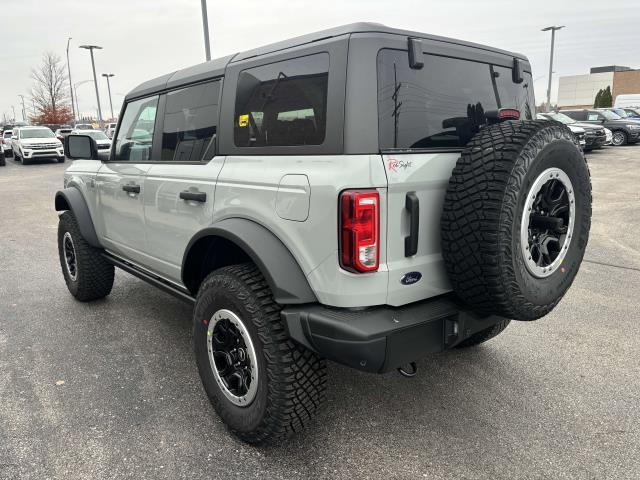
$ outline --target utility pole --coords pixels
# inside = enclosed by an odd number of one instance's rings
[[[206,57],[206,61],[210,61],[211,59],[210,47],[209,36],[208,19],[207,10],[207,0],[201,0],[202,15],[204,36],[205,50]]]
[[[76,113],[74,103],[74,96],[72,80],[70,67],[69,52],[69,44],[72,37],[68,37],[66,49],[67,62],[68,70],[68,79],[70,91],[71,103],[72,109],[73,123],[75,124],[76,117]]]
[[[22,112],[23,121],[27,122],[26,121],[26,116],[24,100],[24,95],[21,94],[17,95],[21,98]]]
[[[540,31],[551,31],[551,42],[550,59],[548,80],[547,99],[547,111],[550,111],[551,99],[550,101],[551,95],[552,78],[553,68],[554,51],[555,41],[555,31],[563,28],[566,26],[551,26],[544,28]]]
[[[94,49],[102,49],[102,47],[94,45],[83,45],[78,48],[86,49],[90,51],[93,72],[94,82],[95,87],[98,110],[99,123],[102,127],[103,122],[101,106],[100,102],[98,85],[96,73],[94,57],[94,52],[93,54]]]
[[[111,114],[111,119],[112,121],[115,117],[114,116],[112,100],[111,92],[110,87],[110,81],[109,79],[114,76],[116,75],[112,74],[107,74],[103,73],[102,76],[106,78],[107,82],[109,97],[110,106]]]
[[[13,113],[13,118],[12,120],[14,124],[16,119],[16,117],[15,108],[13,105],[11,106]]]

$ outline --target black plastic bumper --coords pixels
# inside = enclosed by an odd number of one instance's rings
[[[282,316],[293,339],[326,358],[360,370],[382,373],[406,364],[428,354],[442,351],[454,346],[475,333],[490,327],[504,319],[496,316],[481,317],[462,308],[452,297],[446,296],[414,303],[401,307],[380,306],[360,310],[326,307],[318,304],[291,306],[282,310]]]

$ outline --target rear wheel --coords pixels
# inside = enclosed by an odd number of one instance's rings
[[[326,364],[323,359],[293,342],[288,336],[280,315],[281,307],[275,302],[263,276],[253,264],[242,264],[222,268],[213,272],[203,281],[197,297],[193,320],[193,340],[197,366],[206,392],[213,406],[228,428],[243,441],[258,444],[280,439],[300,430],[310,421],[325,401]]]
[[[591,187],[589,173],[584,157],[568,127],[547,121],[521,121],[489,126],[479,132],[465,149],[453,170],[445,198],[441,227],[443,256],[452,285],[458,296],[477,312],[521,320],[534,320],[549,313],[560,300],[573,281],[581,263],[589,235],[591,214]]]

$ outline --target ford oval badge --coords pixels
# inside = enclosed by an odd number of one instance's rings
[[[422,278],[422,274],[420,272],[412,271],[414,272],[409,272],[405,274],[401,277],[400,282],[404,285],[409,285],[417,283]]]

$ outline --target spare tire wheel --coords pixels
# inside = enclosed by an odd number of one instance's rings
[[[446,193],[441,222],[443,259],[453,288],[457,295],[475,311],[520,320],[535,320],[549,313],[561,299],[577,274],[587,244],[591,219],[591,185],[588,167],[572,132],[565,126],[552,121],[514,121],[488,126],[475,135],[462,153],[452,173]]]

